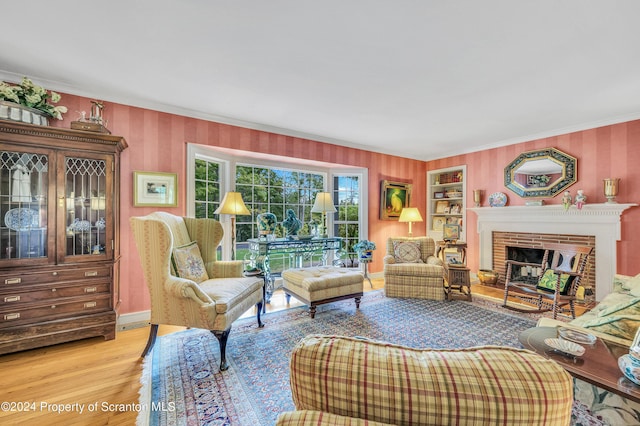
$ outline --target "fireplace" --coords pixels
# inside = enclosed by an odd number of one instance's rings
[[[493,231],[492,236],[493,258],[493,269],[500,272],[500,278],[497,285],[503,287],[506,276],[505,260],[508,259],[534,263],[541,263],[544,253],[544,244],[549,243],[570,243],[595,248],[595,236],[564,234],[549,234]],[[584,277],[581,281],[581,285],[585,287],[585,293],[591,295],[595,294],[597,290],[595,276],[595,266],[597,262],[597,254],[594,248],[587,264]],[[516,274],[523,274],[529,282],[536,285],[538,277],[542,274],[542,270],[533,268],[533,270],[516,270]],[[549,256],[549,263],[552,257],[553,252]]]
[[[616,272],[616,242],[621,238],[620,217],[623,211],[636,204],[603,204],[587,204],[580,210],[573,207],[566,211],[561,205],[533,206],[485,207],[467,209],[477,214],[477,230],[479,234],[479,269],[495,269],[504,271],[505,248],[508,244],[527,247],[541,247],[546,238],[552,238],[554,242],[568,242],[563,238],[570,238],[585,245],[591,244],[595,249],[591,259],[590,276],[582,285],[595,287],[595,298],[599,301],[612,291],[613,277]],[[494,248],[494,235],[498,233],[510,234],[509,238],[516,236],[516,241],[509,241],[500,248],[497,244]]]

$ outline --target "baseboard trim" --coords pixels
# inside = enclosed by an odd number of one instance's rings
[[[144,311],[122,314],[118,317],[117,324],[117,331],[122,331],[137,328],[148,326],[150,321],[150,310]]]

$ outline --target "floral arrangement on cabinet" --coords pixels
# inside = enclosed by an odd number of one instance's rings
[[[34,84],[29,78],[25,77],[19,85],[11,85],[5,82],[0,82],[0,101],[7,101],[16,103],[20,105],[35,109],[50,117],[62,120],[62,114],[68,111],[67,107],[61,105],[57,106],[52,105],[60,102],[61,96],[57,93],[52,91],[48,91],[41,86]]]

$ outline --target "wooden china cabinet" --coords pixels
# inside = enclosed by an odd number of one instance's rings
[[[107,340],[115,338],[117,312],[119,303],[119,229],[120,223],[119,183],[120,153],[128,146],[124,138],[107,134],[18,123],[0,120],[0,354],[8,353],[101,335]]]

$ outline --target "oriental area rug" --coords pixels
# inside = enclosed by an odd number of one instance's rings
[[[227,347],[228,370],[219,372],[219,348],[217,340],[210,331],[194,329],[177,332],[159,337],[151,354],[146,358],[143,371],[140,404],[150,410],[141,412],[138,418],[138,425],[274,425],[279,413],[294,409],[289,386],[289,356],[296,343],[306,335],[317,334],[356,336],[419,348],[459,348],[484,345],[495,345],[519,347],[518,333],[535,325],[535,317],[531,315],[516,315],[504,310],[492,309],[488,302],[446,301],[386,298],[381,290],[365,293],[359,309],[349,300],[319,306],[315,318],[310,319],[307,307],[299,307],[263,315],[264,328],[258,328],[255,318],[240,319],[234,323]],[[584,424],[598,424],[591,422],[577,422]]]

